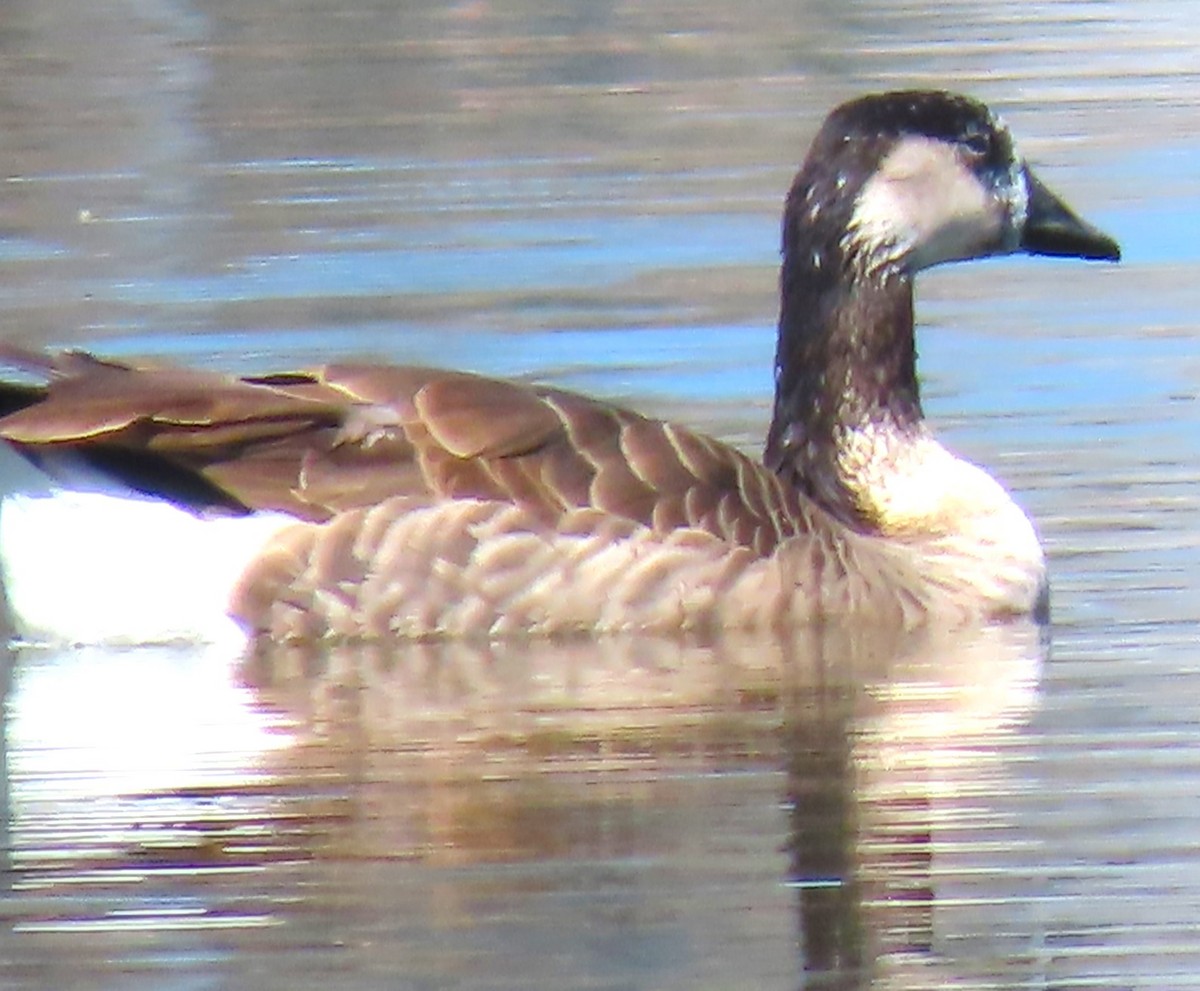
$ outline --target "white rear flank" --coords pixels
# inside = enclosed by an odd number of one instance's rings
[[[57,491],[50,494],[7,496],[0,505],[0,565],[15,633],[22,640],[60,644],[114,643],[224,642],[245,636],[227,613],[230,591],[249,562],[272,535],[295,519],[279,513],[207,519],[154,499],[91,492]]]

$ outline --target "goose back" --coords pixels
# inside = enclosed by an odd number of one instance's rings
[[[52,474],[60,462],[92,464],[136,489],[170,499],[200,513],[278,510],[315,523],[395,497],[494,500],[515,505],[541,523],[550,526],[571,510],[590,509],[664,533],[690,527],[766,556],[785,538],[812,529],[816,507],[804,504],[771,473],[741,452],[685,428],[563,390],[528,386],[472,374],[402,366],[332,365],[318,371],[237,378],[199,371],[126,365],[72,352],[54,363],[51,382],[41,390],[21,386],[4,393],[10,405],[25,404],[0,421],[0,436]]]

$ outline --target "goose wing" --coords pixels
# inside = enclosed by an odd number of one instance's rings
[[[315,522],[398,495],[438,499],[471,498],[512,502],[550,524],[572,509],[591,508],[662,531],[695,527],[765,555],[786,537],[811,528],[810,509],[760,465],[733,448],[685,428],[561,390],[520,384],[476,375],[414,367],[342,364],[316,370],[237,378],[201,371],[137,366],[71,353],[43,360],[50,380],[46,386],[13,385],[0,392],[0,437],[49,470],[65,456],[140,489],[204,511],[282,510]]]

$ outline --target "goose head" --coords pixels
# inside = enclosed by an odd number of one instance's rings
[[[1118,261],[1121,252],[1115,241],[1076,215],[1038,179],[1020,154],[1007,126],[980,101],[944,92],[909,91],[870,95],[840,105],[826,118],[791,189],[785,221],[784,249],[802,268],[834,266],[834,250],[851,270],[864,273],[915,272],[942,263],[1014,252]]]
[[[946,92],[909,91],[869,95],[838,106],[825,120],[792,184],[785,207],[774,412],[764,455],[766,465],[852,527],[874,533],[889,528],[888,514],[878,509],[884,489],[896,490],[896,479],[910,477],[912,493],[940,490],[917,468],[930,462],[916,370],[912,281],[919,271],[943,263],[1016,252],[1117,261],[1121,255],[1116,241],[1079,217],[1034,175],[1005,125],[982,102]]]

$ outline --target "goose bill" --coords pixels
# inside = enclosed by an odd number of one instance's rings
[[[1028,193],[1027,218],[1022,232],[1021,249],[1029,254],[1113,261],[1120,260],[1120,248],[1116,241],[1079,217],[1031,172],[1031,171],[1026,170]]]

